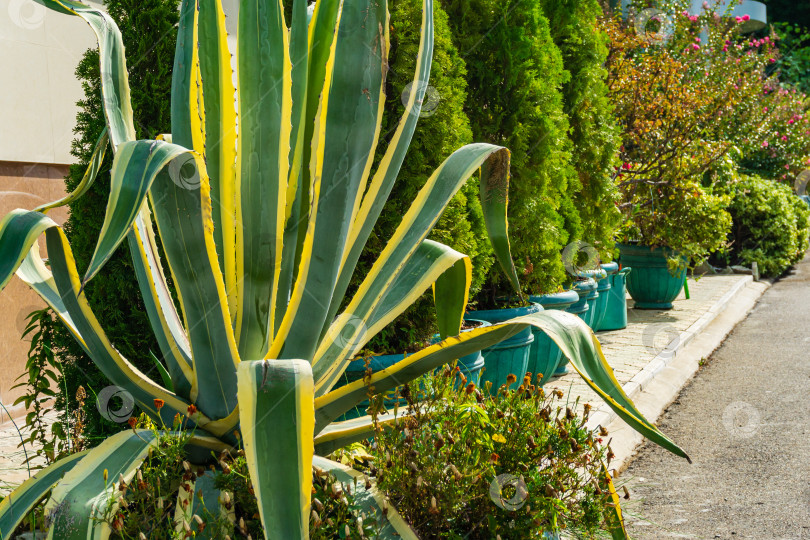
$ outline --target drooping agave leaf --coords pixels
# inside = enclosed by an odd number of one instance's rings
[[[562,311],[550,310],[512,319],[500,324],[474,329],[443,341],[407,357],[390,367],[373,374],[368,382],[359,380],[316,398],[316,434],[337,417],[367,398],[367,385],[373,385],[376,392],[380,393],[394,388],[446,363],[499,342],[530,326],[541,329],[556,343],[586,383],[631,427],[652,441],[673,453],[689,460],[688,455],[642,415],[621,388],[603,354],[598,341],[592,331],[580,318]]]
[[[326,363],[331,363],[333,369],[324,371],[322,376],[316,380],[316,395],[324,394],[335,384],[352,358],[371,338],[389,324],[445,274],[452,271],[452,278],[460,277],[462,282],[453,284],[454,289],[465,298],[449,297],[445,309],[449,312],[456,310],[454,316],[461,320],[466,306],[466,297],[469,287],[466,270],[469,265],[469,258],[442,244],[429,240],[424,240],[393,281],[387,283],[381,298],[374,304],[369,306],[370,312],[344,312],[335,322],[325,336],[321,345],[322,355],[316,354],[313,364],[315,370]],[[453,269],[462,268],[463,275],[459,276]]]
[[[374,264],[345,310],[343,316],[338,318],[328,332],[332,335],[346,335],[341,325],[351,324],[357,329],[354,319],[368,321],[389,289],[427,236],[449,201],[475,171],[488,159],[502,160],[501,155],[509,152],[504,148],[487,144],[470,144],[456,151],[444,161],[419,192],[407,213]],[[316,381],[316,391],[320,396],[331,388],[348,363],[349,355],[341,354],[330,341],[323,341],[313,359],[313,371]],[[487,173],[505,174],[505,170],[495,167],[480,170],[483,175]],[[492,184],[508,185],[508,177],[504,176]],[[406,309],[408,305],[401,305],[399,310],[390,312],[395,317]]]
[[[606,522],[613,540],[628,540],[628,537],[621,509],[620,500],[615,488],[611,475],[603,461],[600,462],[601,469],[601,473],[608,486],[610,501],[610,508],[608,511]]]
[[[103,105],[112,144],[116,149],[122,142],[136,140],[124,48],[119,29],[111,17],[102,10],[74,0],[34,0],[38,3],[57,12],[79,16],[88,23],[96,35],[98,40],[101,69],[101,81]]]
[[[0,501],[0,540],[11,538],[12,534],[25,518],[63,476],[74,467],[86,456],[89,451],[84,451],[63,458],[38,472],[19,486],[7,496]]]
[[[243,362],[239,367],[239,406],[245,455],[266,536],[270,539],[308,538],[312,474],[311,468],[314,454],[314,437],[313,379],[309,363],[302,360]]]

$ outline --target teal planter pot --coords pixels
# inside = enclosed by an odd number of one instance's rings
[[[673,308],[673,303],[682,290],[686,275],[686,267],[679,271],[673,276],[668,269],[667,260],[676,253],[669,248],[663,247],[650,248],[646,246],[619,244],[621,266],[631,267],[632,271],[627,275],[626,282],[627,290],[635,302],[635,308],[642,309],[655,309],[664,310]]]
[[[505,384],[508,374],[514,374],[520,381],[526,372],[532,345],[534,339],[531,328],[526,328],[515,335],[482,351],[484,362],[484,369],[480,379],[481,386],[488,381],[492,383],[492,387],[496,389]],[[513,318],[539,312],[544,309],[538,303],[526,307],[506,309],[486,310],[478,310],[470,313],[470,318],[485,321],[491,324],[504,322]]]
[[[572,291],[576,293],[578,297],[577,301],[566,309],[567,312],[577,315],[590,326],[593,319],[594,309],[591,307],[598,296],[598,283],[592,278],[587,278],[575,282]],[[562,375],[568,372],[568,359],[562,355],[554,375]]]
[[[611,282],[611,288],[607,297],[605,314],[600,324],[598,325],[597,330],[601,331],[616,330],[627,328],[626,280],[626,276],[632,269],[626,266],[620,271],[607,277]]]
[[[547,334],[538,329],[533,328],[532,332],[534,339],[531,348],[527,370],[533,374],[533,380],[536,381],[537,374],[542,374],[541,385],[548,381],[554,374],[562,357],[562,351]],[[529,301],[542,305],[545,310],[566,310],[579,300],[579,296],[574,290],[539,296],[530,296]]]
[[[601,264],[601,268],[605,273],[605,278],[596,281],[598,284],[597,291],[599,295],[595,302],[593,319],[591,327],[594,331],[598,331],[603,323],[605,317],[612,288],[612,278],[619,270],[619,265],[615,262]]]

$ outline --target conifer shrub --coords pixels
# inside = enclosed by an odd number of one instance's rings
[[[571,163],[571,142],[567,136],[569,125],[564,109],[563,86],[569,79],[560,50],[553,42],[548,21],[539,3],[516,0],[445,0],[443,4],[449,15],[454,42],[467,63],[468,94],[465,109],[470,119],[474,139],[507,147],[512,151],[509,203],[509,227],[513,255],[527,293],[553,292],[567,279],[560,255],[565,245],[581,236],[581,225],[572,197],[579,183]],[[498,269],[493,266],[488,277],[486,291],[478,298],[483,304],[492,303],[498,295],[510,293],[509,286]]]

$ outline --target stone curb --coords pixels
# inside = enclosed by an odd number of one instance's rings
[[[754,282],[752,276],[741,276],[741,280],[715,302],[709,310],[676,337],[641,370],[623,385],[623,389],[649,421],[655,422],[671,402],[675,400],[681,389],[700,368],[700,360],[713,352],[740,321],[745,318],[761,296],[772,284],[767,281]],[[587,425],[588,429],[596,429],[600,426],[606,426],[613,440],[611,446],[616,457],[611,463],[611,468],[620,471],[624,469],[637,448],[645,440],[642,436],[627,426],[607,404],[601,402],[591,414]],[[735,309],[726,313],[731,304]]]

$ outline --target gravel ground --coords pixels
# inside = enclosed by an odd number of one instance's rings
[[[806,257],[793,271],[768,289],[749,317],[740,323],[661,418],[658,425],[690,454],[692,465],[647,442],[620,478],[631,490],[631,499],[623,503],[631,536],[636,539],[682,538],[759,539],[810,539],[810,361],[810,257]]]

